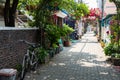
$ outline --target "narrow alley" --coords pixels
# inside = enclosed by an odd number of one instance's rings
[[[82,38],[82,39],[77,41],[77,42],[71,44],[74,44],[70,47],[65,47],[63,51],[60,53],[54,56],[54,58],[48,63],[39,67],[36,72],[29,73],[26,75],[25,80],[120,80],[120,72],[114,69],[112,65],[111,65],[106,62],[106,58],[104,54],[103,50],[100,45],[97,41],[97,39],[93,34],[92,32],[87,32]]]

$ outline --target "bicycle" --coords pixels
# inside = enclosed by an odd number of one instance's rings
[[[28,69],[29,69],[32,70],[30,69],[35,70],[37,68],[38,60],[35,50],[36,46],[37,47],[39,46],[34,43],[32,43],[22,40],[21,41],[29,45],[31,47],[28,48],[26,53],[23,58],[22,67],[20,78],[20,80],[23,80]]]

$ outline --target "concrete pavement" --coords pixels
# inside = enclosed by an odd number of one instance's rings
[[[63,51],[55,56],[49,63],[41,66],[34,72],[29,73],[26,75],[25,80],[120,80],[120,72],[115,70],[111,65],[106,62],[106,58],[104,54],[103,50],[100,45],[97,41],[97,39],[93,34],[92,32],[88,32],[83,36],[81,40],[79,40],[75,43],[71,43],[74,44],[70,47],[65,47]]]

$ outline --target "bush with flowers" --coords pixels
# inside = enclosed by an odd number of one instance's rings
[[[119,39],[120,35],[120,20],[117,20],[117,16],[113,16],[110,22],[111,34],[111,38],[110,36],[111,40],[111,43],[109,45],[105,46],[104,50],[106,55],[112,56],[112,55],[116,54],[120,54],[120,46],[119,48],[120,44],[120,37]]]
[[[118,21],[116,16],[113,16],[111,21],[110,22],[111,34],[111,40],[114,44],[114,42],[119,42],[120,30],[120,21],[119,19]]]

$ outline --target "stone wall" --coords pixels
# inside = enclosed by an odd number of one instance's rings
[[[38,31],[39,33],[38,29],[33,28],[29,29],[31,28],[27,29],[23,28],[7,28],[3,27],[5,28],[0,28],[0,69],[3,68],[11,68],[16,66],[17,65],[22,63],[23,55],[25,54],[26,50],[28,47],[28,45],[20,41],[20,40],[24,40],[34,43],[38,42],[37,39],[38,41],[37,37]]]

